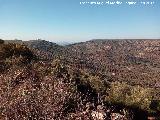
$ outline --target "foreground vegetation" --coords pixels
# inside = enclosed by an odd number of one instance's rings
[[[132,120],[136,119],[138,120],[147,119],[148,116],[152,115],[158,118],[160,110],[160,103],[158,99],[155,99],[154,94],[155,92],[153,88],[140,86],[141,85],[131,85],[126,82],[120,81],[110,81],[110,76],[98,73],[98,74],[88,71],[88,69],[83,69],[76,67],[78,63],[70,62],[65,58],[60,56],[51,60],[44,59],[40,59],[35,55],[33,50],[30,49],[24,45],[20,44],[5,44],[1,39],[0,44],[0,102],[0,119],[4,120],[5,119],[13,120],[14,119],[19,120],[24,119],[28,120],[33,119],[38,119],[43,120],[47,119],[64,120],[77,120],[82,119],[87,120],[94,120],[113,119],[114,115],[118,116],[122,119]]]

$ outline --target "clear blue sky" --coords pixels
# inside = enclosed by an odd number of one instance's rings
[[[35,39],[39,38],[48,40],[56,42],[57,41],[64,41],[69,42],[82,41],[99,38],[160,38],[160,0],[152,0],[156,3],[153,5],[123,5],[105,5],[101,6],[97,5],[80,5],[80,1],[91,1],[89,0],[0,0],[0,38],[5,39],[16,39],[14,38],[25,40]],[[139,0],[127,0],[130,1],[141,1]],[[99,1],[97,0],[91,0],[94,1]],[[120,0],[123,1],[128,1],[126,0]],[[102,0],[107,1],[109,0]],[[146,1],[148,0],[141,0]]]

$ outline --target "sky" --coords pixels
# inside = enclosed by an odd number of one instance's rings
[[[80,2],[90,2],[92,1],[97,2],[101,1],[105,2],[109,0],[0,0],[0,39],[19,39],[24,40],[43,39],[55,42],[74,42],[85,41],[93,39],[131,39],[160,38],[160,0],[148,0],[148,2],[154,2],[154,4],[145,5],[143,4],[130,5],[124,4],[118,5],[114,4],[114,5],[107,4],[103,5],[92,4],[80,4]],[[141,0],[119,0],[124,3],[130,1],[141,2]],[[118,0],[110,0],[112,2]],[[142,0],[144,2],[147,2],[147,0]]]

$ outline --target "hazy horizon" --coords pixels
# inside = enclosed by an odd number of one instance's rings
[[[27,40],[13,39],[11,39],[9,40],[9,38],[8,41],[14,41],[14,40],[23,41],[37,41],[35,40],[39,41],[37,40],[43,40],[55,43],[61,45],[66,45],[73,44],[77,43],[90,41],[97,40],[160,40],[160,38],[154,39],[156,38],[151,38],[147,39],[149,38],[143,38],[145,39],[141,38],[137,39],[139,38],[135,39],[131,38],[125,39],[120,38],[122,39],[91,39],[87,40],[75,41],[57,41],[49,40],[41,39],[37,39],[33,40],[35,39]],[[6,39],[2,39],[6,41],[7,41]]]

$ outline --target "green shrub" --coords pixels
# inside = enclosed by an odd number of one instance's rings
[[[106,100],[110,102],[111,103],[125,104],[124,103],[124,102],[126,99],[126,94],[129,94],[131,88],[127,84],[118,82],[115,82],[111,83],[110,87],[107,91],[108,95],[106,98]]]
[[[150,106],[151,110],[160,112],[160,100],[152,100],[151,105]]]
[[[90,84],[91,87],[98,92],[104,92],[106,89],[104,82],[105,81],[102,81],[99,77],[99,76],[87,74],[86,73],[82,73],[81,78],[82,81],[86,83]]]
[[[28,60],[31,60],[33,58],[33,54],[31,50],[27,47],[24,45],[19,44],[15,44],[9,43],[11,44],[4,44],[0,46],[0,51],[1,59],[11,58],[11,57],[15,56],[16,57],[20,57],[20,56],[24,57]]]
[[[0,39],[0,44],[3,44],[4,42],[4,40]]]
[[[144,88],[139,86],[130,86],[125,83],[115,82],[114,81],[111,85],[110,90],[108,92],[108,96],[106,97],[106,101],[109,101],[111,103],[117,103],[122,104],[128,106],[139,108],[143,110],[148,110],[150,109],[150,105],[152,100],[152,90],[148,88]]]
[[[9,68],[14,65],[19,65],[17,66],[25,65],[31,62],[32,59],[35,58],[35,57],[30,49],[25,46],[26,45],[16,44],[1,44],[0,47],[0,63],[3,63],[0,66],[0,72],[3,72]]]
[[[68,70],[65,64],[59,59],[54,59],[56,60],[53,60],[51,64],[53,69],[52,68],[52,72],[55,76],[60,77],[62,77],[67,79],[69,76],[68,77],[69,73],[68,75]]]

